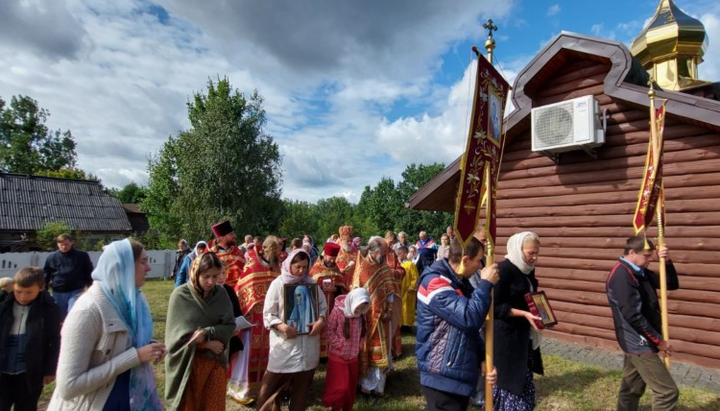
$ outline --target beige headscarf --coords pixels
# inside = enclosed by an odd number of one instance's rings
[[[531,238],[539,244],[539,237],[535,233],[528,231],[517,233],[510,237],[507,244],[507,253],[505,258],[510,260],[518,269],[526,275],[528,275],[535,267],[526,263],[522,252],[523,244],[527,237]]]

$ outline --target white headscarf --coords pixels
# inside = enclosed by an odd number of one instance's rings
[[[510,260],[518,269],[526,275],[533,271],[535,267],[526,263],[524,258],[522,249],[523,247],[523,243],[527,237],[530,237],[539,244],[539,238],[535,233],[528,231],[513,234],[509,239],[507,245],[507,253],[505,258]]]
[[[345,317],[350,318],[358,317],[366,312],[370,307],[369,305],[370,301],[370,296],[368,292],[365,288],[360,287],[354,289],[347,294],[345,300],[342,310]],[[363,303],[369,303],[365,310],[357,315],[354,312],[357,307]]]

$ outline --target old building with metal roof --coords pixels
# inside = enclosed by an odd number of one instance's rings
[[[0,173],[0,251],[24,251],[36,249],[35,233],[48,222],[63,221],[74,230],[82,233],[85,238],[99,240],[125,237],[132,233],[133,229],[121,202],[107,194],[100,183],[96,181],[79,180]]]

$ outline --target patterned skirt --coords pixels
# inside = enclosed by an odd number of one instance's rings
[[[535,392],[535,384],[534,384],[532,372],[528,370],[525,377],[525,384],[523,388],[523,392],[519,395],[514,394],[499,388],[496,384],[493,388],[494,411],[531,411],[536,407]]]

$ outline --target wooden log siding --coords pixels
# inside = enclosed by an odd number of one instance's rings
[[[627,237],[633,234],[631,222],[645,161],[649,129],[647,109],[631,107],[602,94],[607,65],[585,61],[568,65],[545,85],[528,85],[527,92],[539,106],[593,93],[609,116],[605,145],[597,149],[598,159],[594,160],[581,151],[563,154],[559,165],[541,154],[530,152],[531,138],[529,129],[506,146],[500,177],[498,205],[498,244],[496,254],[502,259],[506,252],[505,244],[509,236],[521,230],[534,230],[541,238],[541,251],[536,273],[542,290],[546,290],[560,322],[548,335],[556,338],[618,350],[605,291],[605,280],[622,251]],[[720,134],[668,117],[665,130],[665,181],[667,204],[667,241],[680,276],[681,289],[669,292],[670,334],[675,351],[674,359],[720,368],[720,200]],[[653,227],[649,235],[657,235]]]

